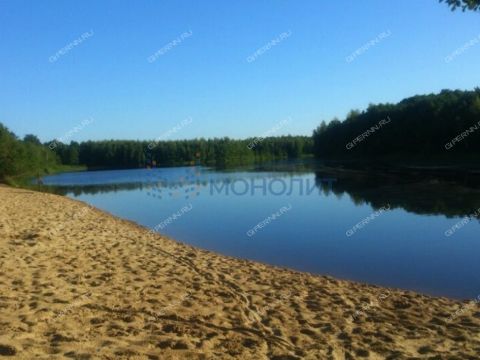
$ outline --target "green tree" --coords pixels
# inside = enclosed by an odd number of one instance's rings
[[[439,0],[440,2],[444,2],[450,7],[452,11],[456,10],[456,9],[461,7],[462,11],[469,10],[476,11],[480,10],[480,0]]]
[[[329,158],[355,160],[367,160],[412,161],[412,159],[434,161],[459,159],[476,161],[480,152],[480,88],[473,91],[456,91],[444,90],[437,94],[414,96],[403,100],[397,104],[384,104],[370,105],[367,110],[354,116],[350,115],[342,122],[335,120],[330,122],[326,127],[321,125],[323,131],[315,130],[313,136],[316,156],[320,158]]]
[[[41,143],[37,136],[31,134],[27,134],[26,136],[25,134],[23,141],[26,143],[31,143],[37,145],[41,145]]]
[[[41,144],[37,137],[33,135],[26,135],[23,140],[19,140],[16,136],[0,123],[0,180],[5,181],[7,177],[35,175],[46,172],[50,168],[58,164],[58,157],[47,147]]]

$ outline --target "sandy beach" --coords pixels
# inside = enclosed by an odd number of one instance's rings
[[[480,359],[480,308],[478,300],[470,299],[463,302],[314,275],[223,256],[186,245],[152,232],[131,222],[117,218],[83,203],[56,195],[0,186],[0,358],[31,359],[356,359]]]

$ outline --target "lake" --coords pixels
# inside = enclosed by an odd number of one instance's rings
[[[454,178],[419,173],[397,174],[391,172],[371,172],[337,169],[317,164],[279,164],[225,171],[202,167],[184,167],[66,173],[45,177],[44,183],[60,193],[85,202],[122,218],[131,220],[182,242],[223,254],[299,270],[379,285],[412,290],[428,294],[471,300],[480,294],[480,240],[479,233],[480,195],[477,176]]]

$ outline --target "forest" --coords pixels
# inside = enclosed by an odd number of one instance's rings
[[[145,167],[193,165],[204,165],[222,167],[312,156],[313,152],[313,139],[308,136],[286,136],[235,140],[227,138],[160,141],[156,142],[148,141],[114,140],[77,142],[71,141],[68,145],[55,140],[42,144],[35,135],[27,135],[21,140],[0,123],[0,179],[17,176],[37,176],[52,172],[63,166],[75,166],[82,165],[91,170],[100,169],[140,168]]]
[[[0,122],[0,180],[4,181],[8,178],[12,177],[31,176],[36,176],[43,173],[57,169],[60,164],[59,160],[56,154],[40,142],[38,138],[32,135],[26,135],[23,140],[19,139],[3,125]]]
[[[224,167],[287,159],[295,159],[314,155],[321,159],[361,161],[413,162],[426,161],[431,163],[447,161],[464,162],[477,162],[480,148],[480,87],[471,91],[443,90],[438,94],[418,95],[403,100],[396,104],[372,104],[364,111],[352,110],[343,121],[334,119],[328,123],[324,122],[313,132],[313,137],[303,136],[285,136],[237,140],[226,138],[158,141],[109,140],[62,143],[57,140],[43,143],[34,135],[27,135],[21,140],[0,123],[0,179],[18,176],[38,176],[58,170],[63,166],[85,166],[89,169],[111,169],[190,165],[202,165]]]
[[[282,159],[297,158],[313,153],[313,140],[306,136],[282,136],[263,139],[249,149],[249,144],[253,143],[254,139],[236,140],[226,138],[161,141],[157,142],[120,140],[73,142],[68,145],[59,144],[56,149],[62,164],[74,165],[81,164],[91,169],[102,168],[134,168],[150,166],[171,166],[199,164],[219,167]]]
[[[431,162],[446,161],[478,161],[478,154],[480,150],[480,104],[480,87],[472,91],[444,90],[438,94],[418,95],[403,100],[396,104],[383,104],[369,105],[365,111],[352,110],[343,121],[334,119],[328,123],[322,122],[313,135],[315,156],[324,159],[384,161],[402,161],[406,162],[425,161]]]

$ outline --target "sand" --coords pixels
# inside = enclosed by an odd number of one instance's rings
[[[369,359],[480,359],[480,306],[475,301],[462,302],[298,272],[219,255],[183,244],[149,231],[129,221],[122,220],[77,201],[60,196],[0,186],[0,358],[35,359]]]

